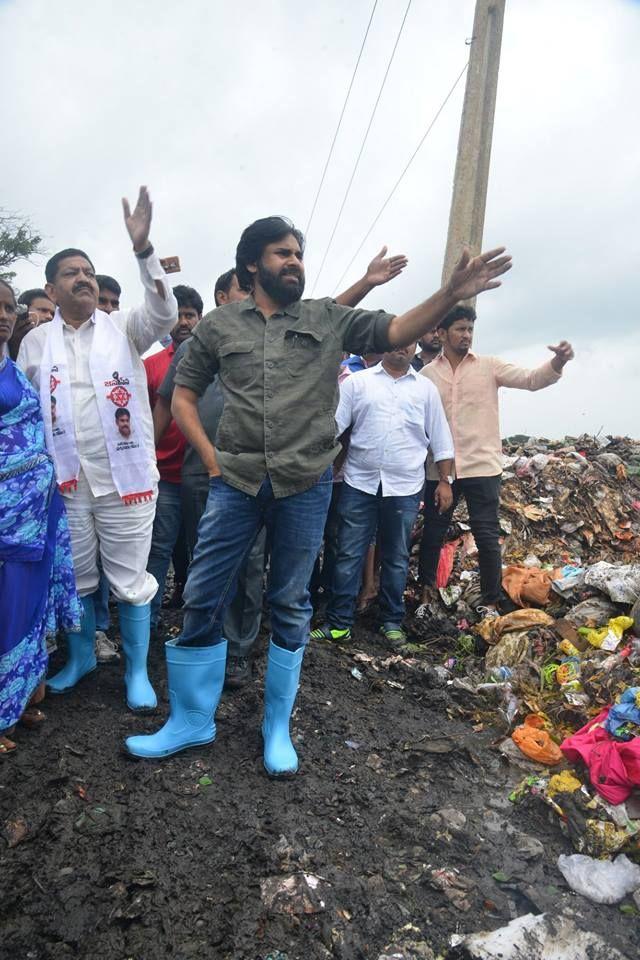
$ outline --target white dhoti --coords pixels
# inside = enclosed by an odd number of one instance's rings
[[[94,496],[82,470],[79,476],[77,490],[71,495],[64,496],[70,531],[75,576],[78,593],[82,597],[90,595],[97,589],[99,581],[98,556],[104,573],[117,600],[139,606],[148,603],[156,593],[158,586],[157,581],[146,569],[151,542],[157,495],[157,487],[151,501],[126,506],[117,492],[101,496]]]

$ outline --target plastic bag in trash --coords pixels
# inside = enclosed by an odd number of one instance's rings
[[[640,687],[629,687],[611,708],[604,724],[605,729],[613,736],[621,740],[628,741],[633,739],[640,724]]]
[[[604,561],[600,561],[587,569],[585,576],[585,584],[597,588],[609,596],[611,600],[617,603],[626,603],[633,604],[640,595],[640,564],[617,565]]]
[[[610,904],[616,903],[640,887],[640,866],[633,863],[622,853],[614,860],[598,860],[582,854],[572,855],[560,855],[557,862],[558,868],[571,888],[576,892],[597,903]]]
[[[503,571],[502,580],[503,587],[515,604],[521,607],[542,606],[548,604],[552,582],[555,576],[559,574],[558,570],[550,571],[524,565],[510,565]]]

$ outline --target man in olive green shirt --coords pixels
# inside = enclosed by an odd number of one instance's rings
[[[226,642],[220,634],[224,611],[233,596],[238,570],[259,529],[266,525],[271,545],[269,597],[272,631],[265,684],[264,763],[269,775],[294,774],[299,763],[289,735],[289,720],[294,705],[311,616],[308,585],[321,540],[332,489],[331,465],[340,448],[336,441],[337,372],[343,353],[382,353],[413,342],[432,329],[456,302],[500,285],[497,278],[511,267],[503,247],[474,258],[465,250],[447,285],[419,306],[400,316],[342,306],[330,299],[301,301],[304,288],[303,236],[288,220],[276,216],[253,222],[242,234],[235,258],[239,284],[253,293],[246,300],[218,308],[201,321],[177,370],[172,410],[179,426],[210,472],[210,491],[185,592],[185,614],[182,635],[166,644],[171,700],[170,720],[154,735],[127,738],[127,748],[133,755],[157,758],[215,739],[214,717],[224,681]],[[198,417],[198,399],[215,376],[220,376],[225,406],[214,448]],[[368,292],[362,281],[348,292],[356,302]]]

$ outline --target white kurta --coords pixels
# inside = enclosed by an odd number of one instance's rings
[[[111,472],[109,460],[89,365],[89,357],[93,341],[95,326],[103,315],[101,311],[97,312],[77,329],[65,323],[62,329],[71,385],[71,393],[76,441],[82,471],[94,496],[102,496],[116,491]],[[158,482],[151,410],[149,406],[146,372],[141,356],[155,341],[169,333],[177,321],[177,303],[157,256],[153,254],[146,259],[138,261],[141,279],[145,289],[145,303],[137,308],[111,313],[110,318],[128,337],[136,389],[142,417],[139,428],[142,432],[152,468],[152,479]],[[17,361],[33,385],[39,390],[40,366],[49,324],[43,324],[28,333],[22,342]],[[155,283],[156,279],[161,282],[165,290],[165,300],[158,294]]]
[[[63,336],[71,384],[71,395],[76,441],[81,467],[77,490],[64,495],[68,515],[77,588],[82,597],[95,592],[99,582],[98,553],[101,557],[104,572],[117,599],[137,605],[147,604],[157,591],[157,581],[146,571],[155,511],[155,498],[149,502],[127,506],[121,501],[114,484],[89,365],[89,359],[95,328],[104,314],[97,312],[77,329],[64,323]],[[128,337],[141,418],[139,426],[148,451],[154,485],[158,479],[151,412],[149,404],[146,374],[141,356],[155,341],[168,334],[177,321],[177,303],[157,256],[153,254],[145,260],[138,260],[145,296],[144,304],[131,310],[114,312],[110,317]],[[35,387],[39,389],[40,367],[48,325],[43,324],[33,330],[23,339],[17,361]],[[165,291],[165,300],[157,292],[155,280],[161,281]]]

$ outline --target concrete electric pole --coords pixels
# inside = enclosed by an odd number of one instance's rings
[[[499,67],[505,0],[476,0],[472,39],[459,138],[447,242],[443,271],[443,283],[447,281],[454,266],[461,254],[463,245],[468,245],[473,256],[481,251]]]

